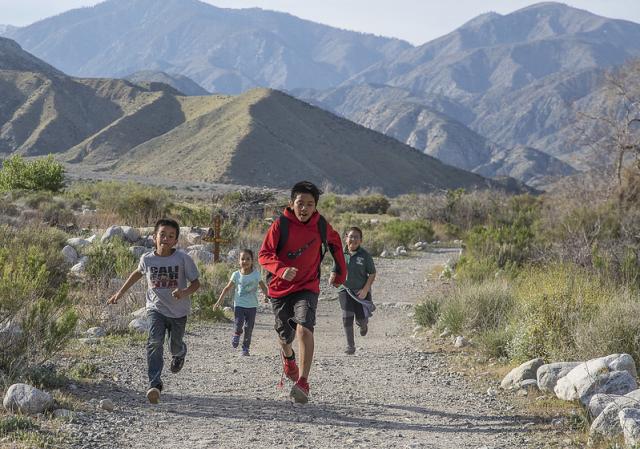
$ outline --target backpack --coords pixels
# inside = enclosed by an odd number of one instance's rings
[[[328,249],[327,236],[327,221],[321,214],[317,224],[321,239],[320,262],[318,265],[318,278],[320,278],[322,261]],[[283,214],[278,217],[280,228],[280,233],[278,242],[276,248],[276,256],[284,248],[288,239],[289,231],[289,220]],[[267,284],[271,281],[273,274],[267,271],[266,278]]]
[[[289,221],[283,214],[278,217],[280,228],[280,234],[276,249],[276,254],[279,254],[281,250],[285,247],[288,238],[289,230]],[[321,263],[328,249],[327,238],[327,221],[321,214],[317,223],[317,224],[321,239],[320,262]]]

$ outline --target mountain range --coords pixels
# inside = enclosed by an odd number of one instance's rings
[[[324,88],[336,85],[369,66],[412,46],[404,41],[342,30],[300,19],[290,15],[257,9],[224,9],[194,0],[108,0],[93,7],[75,9],[21,28],[6,31],[5,36],[15,40],[26,50],[70,75],[86,77],[123,77],[140,70],[155,70],[185,75],[210,92],[235,94],[254,87],[268,87],[283,89],[301,87]]]
[[[161,81],[188,95],[202,92],[239,93],[257,86],[282,89],[297,97],[364,126],[386,134],[444,162],[487,176],[511,176],[535,186],[545,186],[558,177],[599,167],[602,157],[576,140],[576,120],[580,111],[598,111],[606,101],[604,90],[604,71],[640,56],[640,24],[605,18],[555,2],[539,3],[505,15],[489,13],[478,16],[447,35],[415,47],[401,40],[341,30],[284,14],[260,9],[223,9],[194,0],[108,0],[93,7],[73,10],[21,28],[8,28],[3,34],[18,41],[25,49],[60,70],[74,76],[129,77],[144,90],[147,84]]]
[[[499,183],[448,165],[400,142],[272,89],[254,89],[237,96],[220,95],[188,96],[165,83],[155,82],[134,83],[120,79],[70,77],[24,51],[13,41],[0,37],[0,86],[3,96],[0,106],[0,154],[17,154],[35,156],[51,153],[74,166],[120,174],[175,180],[286,188],[303,177],[321,184],[331,184],[336,191],[352,192],[364,189],[374,189],[390,195],[464,187],[470,189],[494,187],[521,190],[517,185]]]

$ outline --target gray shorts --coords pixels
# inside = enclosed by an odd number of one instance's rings
[[[275,317],[275,329],[281,340],[286,343],[291,343],[295,336],[295,329],[298,324],[308,329],[313,332],[316,321],[316,312],[319,294],[313,292],[304,290],[290,294],[280,298],[271,298],[270,300]]]

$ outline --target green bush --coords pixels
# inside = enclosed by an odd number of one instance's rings
[[[68,265],[64,260],[61,251],[65,238],[63,233],[47,228],[31,228],[27,227],[18,229],[0,226],[0,239],[3,243],[0,253],[0,288],[6,294],[0,295],[0,323],[9,323],[19,331],[9,332],[3,336],[3,345],[0,345],[0,372],[11,377],[20,377],[34,365],[42,364],[54,354],[63,348],[71,336],[77,321],[77,315],[67,295],[66,272]]]
[[[231,273],[234,269],[233,266],[225,263],[216,263],[216,264],[199,267],[200,273],[200,280],[201,287],[192,297],[192,305],[193,315],[198,318],[208,320],[221,320],[224,315],[220,311],[213,311],[212,307],[217,301],[222,290],[229,280]],[[225,304],[230,304],[233,298],[230,292],[226,299]]]
[[[168,190],[155,186],[146,186],[130,182],[125,183],[112,181],[104,182],[78,183],[72,185],[66,193],[69,198],[93,204],[103,213],[116,215],[130,226],[147,226],[154,223],[159,219],[170,215],[173,204],[173,195]]]
[[[19,415],[11,415],[0,418],[0,437],[6,437],[16,432],[21,431],[25,431],[37,429],[38,427],[33,421],[30,417]]]
[[[418,241],[432,241],[434,233],[431,224],[423,220],[402,220],[394,219],[387,222],[382,225],[382,235],[387,245],[393,246],[400,245],[408,246]]]
[[[509,346],[509,356],[517,361],[527,360],[536,357],[542,357],[548,360],[566,360],[576,356],[576,330],[580,323],[591,320],[601,307],[609,303],[614,292],[608,288],[589,272],[569,264],[555,264],[547,267],[530,269],[522,273],[516,286],[517,306],[518,319],[513,321],[513,338]]]
[[[503,360],[508,358],[508,348],[512,339],[511,328],[503,328],[501,329],[492,329],[481,332],[475,340],[477,343],[479,349],[485,356]]]
[[[427,327],[431,327],[436,324],[440,316],[441,302],[441,298],[429,298],[417,304],[414,308],[414,318],[417,324]]]
[[[455,333],[467,331],[478,333],[505,328],[509,322],[515,303],[515,299],[508,281],[497,280],[499,281],[489,281],[478,284],[464,283],[459,285],[441,302],[439,328],[446,328]]]
[[[121,239],[116,238],[107,243],[95,243],[88,247],[85,253],[88,257],[88,261],[85,267],[85,271],[89,275],[93,282],[103,282],[108,283],[113,278],[117,277],[125,279],[137,266],[138,261],[135,257],[129,250],[128,244]]]
[[[182,226],[208,227],[212,224],[211,208],[209,207],[194,206],[185,204],[180,204],[172,207],[169,215],[175,219]]]
[[[588,320],[581,321],[576,327],[575,337],[577,354],[582,358],[587,359],[613,353],[628,353],[634,358],[636,364],[640,363],[640,303],[634,295],[627,291],[624,291],[614,295],[610,301],[601,305],[596,313]]]
[[[64,188],[64,168],[60,163],[56,162],[52,155],[45,158],[41,158],[30,161],[25,161],[20,155],[14,155],[4,160],[0,172],[0,191],[23,190],[37,191],[42,190],[54,192],[58,192]]]
[[[348,213],[355,214],[359,213],[364,214],[386,214],[390,206],[390,201],[384,195],[378,194],[354,196],[340,196],[330,193],[322,196],[318,208],[327,214],[332,214]]]

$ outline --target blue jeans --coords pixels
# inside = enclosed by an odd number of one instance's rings
[[[234,309],[234,313],[235,335],[241,335],[244,330],[243,348],[249,348],[256,317],[257,309],[256,307],[250,308],[240,307],[236,306]]]
[[[168,317],[155,310],[147,310],[147,316],[150,323],[150,327],[148,335],[147,348],[148,375],[150,387],[157,387],[162,385],[161,376],[164,363],[163,354],[163,350],[165,335],[168,331],[169,337],[169,348],[173,357],[184,357],[187,352],[187,347],[183,340],[186,326],[187,317],[175,318]]]

